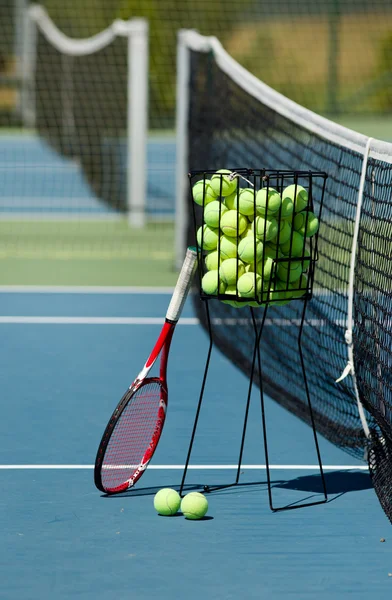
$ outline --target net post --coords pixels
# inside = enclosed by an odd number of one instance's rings
[[[127,67],[128,71],[127,82],[127,201],[128,221],[129,225],[140,228],[144,226],[146,221],[146,165],[148,114],[148,23],[146,19],[138,18],[132,20],[128,36],[128,54]]]
[[[23,13],[23,35],[21,74],[22,83],[21,85],[20,108],[23,125],[26,128],[35,128],[36,120],[35,76],[36,62],[37,30],[37,20],[39,15],[39,11],[37,5],[32,5]]]
[[[178,270],[181,266],[181,258],[184,254],[186,247],[186,231],[187,227],[186,206],[185,200],[187,191],[188,153],[187,154],[188,142],[188,134],[187,130],[189,101],[189,94],[188,85],[190,74],[190,56],[189,49],[186,42],[187,30],[181,30],[178,32],[177,53],[177,73],[176,96],[176,187],[175,210],[175,251],[176,263],[175,265]]]

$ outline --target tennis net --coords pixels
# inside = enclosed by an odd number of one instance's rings
[[[387,516],[392,520],[392,420],[391,262],[392,206],[390,196],[392,181],[392,144],[373,140],[331,122],[301,107],[273,90],[246,71],[226,53],[216,38],[204,37],[192,31],[182,31],[179,36],[178,59],[177,121],[179,162],[177,186],[179,213],[178,255],[186,241],[195,242],[190,205],[191,199],[185,187],[184,175],[189,169],[254,168],[324,171],[328,174],[319,239],[319,260],[315,274],[313,299],[308,303],[302,337],[302,346],[317,430],[327,439],[354,456],[368,460],[373,483]],[[298,328],[303,308],[302,302],[296,301],[284,306],[269,308],[268,329],[262,342],[263,378],[266,393],[305,421],[309,421],[298,348]],[[218,347],[246,373],[250,373],[253,338],[253,324],[245,319],[246,313],[213,299],[209,304],[211,318],[222,325],[215,327],[215,341]],[[241,324],[233,337],[233,327],[224,327],[225,319],[240,318]],[[204,305],[196,300],[195,309],[202,323],[207,326]]]

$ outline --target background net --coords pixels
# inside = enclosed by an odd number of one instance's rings
[[[238,167],[324,171],[328,174],[319,238],[319,261],[315,270],[314,296],[307,306],[302,344],[317,429],[329,440],[353,455],[362,458],[369,450],[360,419],[351,376],[336,384],[347,363],[347,346],[345,340],[350,259],[364,148],[366,139],[349,131],[344,132],[347,138],[336,143],[320,135],[310,119],[306,127],[282,115],[278,105],[275,111],[258,99],[257,89],[250,95],[219,67],[213,55],[191,51],[190,99],[188,137],[189,165],[191,169]],[[389,190],[392,174],[392,165],[372,157],[368,165],[364,208],[361,219],[355,293],[355,333],[354,348],[360,396],[365,408],[372,439],[369,455],[375,486],[390,517],[392,466],[386,459],[392,433],[389,368],[391,353],[388,329],[390,325],[389,279],[390,273],[388,257],[391,251]],[[270,321],[262,341],[263,375],[267,393],[304,420],[309,422],[298,350],[298,325],[303,308],[303,302],[293,302],[283,307],[269,309]],[[249,374],[253,340],[253,327],[250,318],[247,324],[237,328],[233,339],[232,327],[215,326],[215,342],[245,373]],[[238,317],[238,310],[213,299],[209,304],[211,319]],[[193,306],[206,327],[206,314],[203,304],[196,300]],[[190,219],[187,240],[194,243],[194,226]],[[313,195],[317,208],[317,187]],[[284,107],[287,99],[281,98]],[[389,161],[392,155],[389,145]]]

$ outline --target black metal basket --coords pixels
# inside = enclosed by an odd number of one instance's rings
[[[198,268],[200,296],[204,300],[217,299],[236,307],[252,306],[281,305],[296,299],[306,300],[311,297],[313,288],[315,264],[318,259],[317,245],[327,173],[321,172],[254,169],[241,168],[237,169],[193,171],[189,173],[195,237],[198,256]]]

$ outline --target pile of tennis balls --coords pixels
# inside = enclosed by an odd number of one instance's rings
[[[302,185],[291,183],[280,193],[272,187],[264,187],[256,191],[256,199],[253,187],[240,187],[244,180],[226,169],[220,169],[208,179],[199,180],[192,187],[193,201],[203,208],[203,223],[197,231],[197,245],[205,251],[205,273],[202,279],[202,289],[205,294],[215,296],[219,294],[233,295],[237,298],[221,300],[234,307],[259,306],[266,303],[281,305],[305,295],[308,285],[306,273],[311,259],[306,240],[316,234],[319,227],[318,217],[309,209],[309,199],[307,190]],[[276,258],[286,258],[291,260],[276,262]]]
[[[208,508],[208,502],[205,496],[198,492],[191,492],[185,495],[182,499],[177,491],[171,488],[163,488],[157,492],[154,497],[154,507],[158,514],[164,516],[171,516],[176,515],[180,509],[186,519],[195,520],[201,519],[206,515]]]

